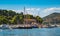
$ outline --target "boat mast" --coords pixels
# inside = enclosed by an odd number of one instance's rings
[[[25,5],[24,7],[24,15],[25,13]]]
[[[25,5],[24,8],[24,19],[26,18],[25,15]],[[24,24],[26,24],[25,20],[24,20]]]
[[[28,19],[27,18],[26,12],[27,14],[25,6],[24,7],[24,19]],[[26,20],[25,22],[24,20],[25,23],[23,24],[27,24]]]
[[[39,13],[38,11],[38,15],[39,17]],[[39,20],[38,23],[39,25]]]

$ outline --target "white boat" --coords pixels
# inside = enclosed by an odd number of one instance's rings
[[[9,25],[3,24],[1,26],[0,24],[0,29],[9,29]]]

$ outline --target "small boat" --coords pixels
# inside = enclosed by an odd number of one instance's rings
[[[30,27],[34,28],[38,28],[38,26],[34,25]]]
[[[48,28],[54,28],[58,26],[56,25],[48,25],[47,29]]]
[[[0,26],[0,29],[9,29],[9,26],[5,24],[4,24]]]

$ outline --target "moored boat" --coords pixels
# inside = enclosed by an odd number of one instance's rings
[[[9,29],[9,26],[5,24],[1,24],[3,25],[0,25],[0,29]]]

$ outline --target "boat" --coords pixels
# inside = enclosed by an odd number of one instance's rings
[[[46,28],[54,28],[58,26],[56,25],[47,25],[48,27]]]
[[[34,28],[38,28],[38,26],[34,25],[30,27]]]
[[[9,29],[9,26],[5,24],[2,24],[0,27],[0,29]]]

